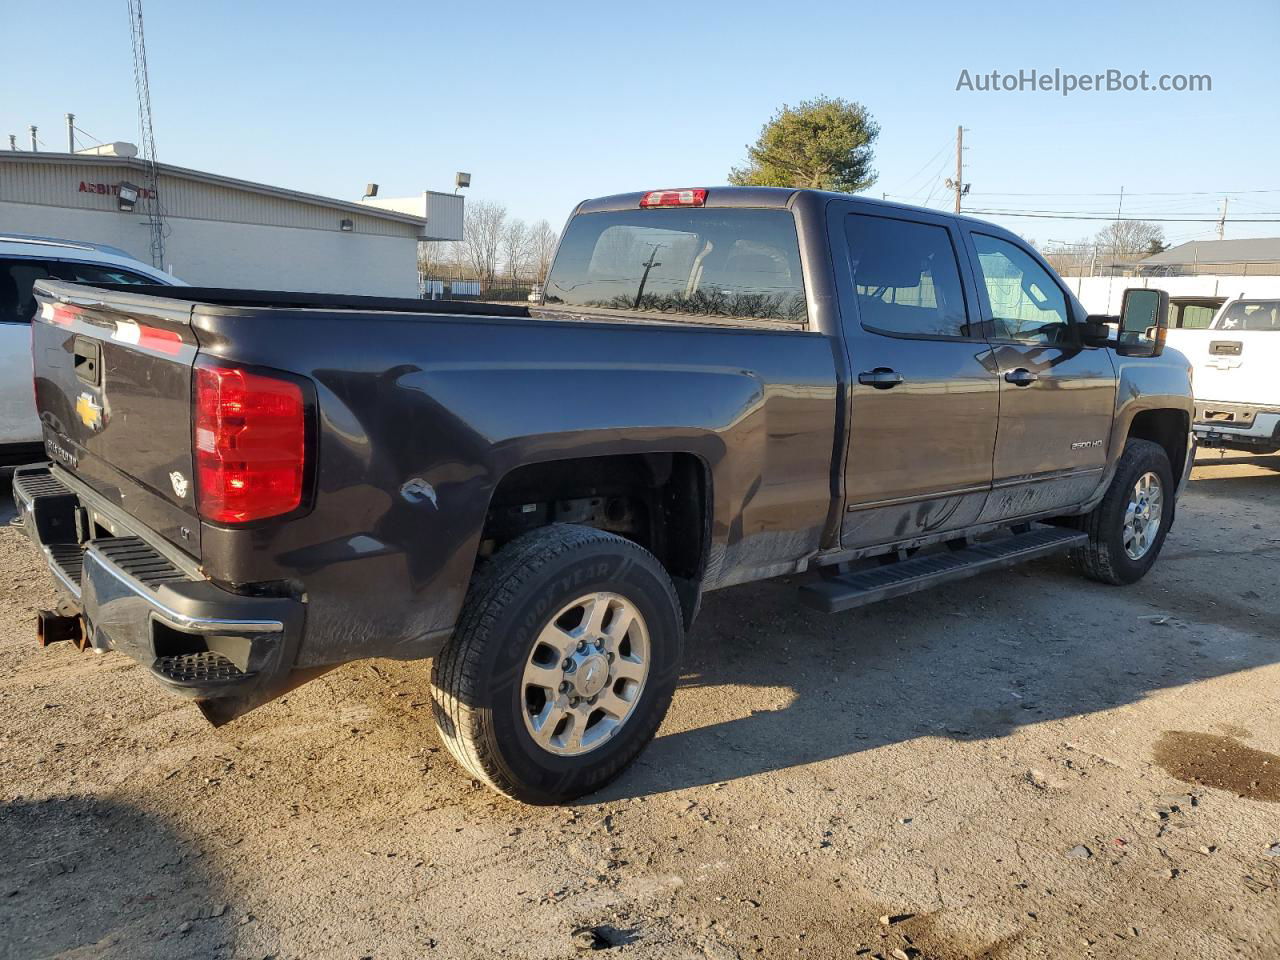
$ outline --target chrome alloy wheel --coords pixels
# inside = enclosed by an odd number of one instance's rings
[[[524,669],[521,685],[525,726],[537,745],[551,753],[564,756],[582,755],[609,741],[630,717],[642,694],[650,666],[650,641],[645,621],[633,603],[621,595],[605,592],[586,594],[563,607],[540,632]]]
[[[1145,472],[1136,482],[1130,494],[1130,499],[1125,511],[1122,538],[1126,555],[1132,560],[1139,560],[1148,553],[1161,527],[1163,518],[1163,490],[1160,478],[1153,472]]]

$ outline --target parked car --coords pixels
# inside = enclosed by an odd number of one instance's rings
[[[1118,338],[1084,310],[1034,248],[996,225],[934,211],[803,189],[727,188],[659,191],[584,201],[568,224],[539,304],[523,307],[212,289],[37,284],[36,391],[52,465],[18,471],[14,488],[22,520],[67,596],[63,610],[41,614],[40,637],[124,652],[222,724],[331,666],[363,657],[433,658],[433,713],[449,750],[477,779],[526,802],[559,802],[596,789],[626,767],[659,728],[679,677],[684,639],[706,591],[816,568],[799,593],[805,602],[832,613],[1063,550],[1094,580],[1121,585],[1141,578],[1159,555],[1192,460],[1190,379],[1185,358],[1163,349],[1167,294],[1128,290]]]
[[[111,247],[56,239],[0,234],[0,469],[46,458],[33,397],[29,325],[37,307],[32,289],[35,280],[49,278],[94,283],[178,284],[177,279],[142,263],[126,253]]]
[[[1206,329],[1170,330],[1169,338],[1193,363],[1196,404],[1194,431],[1203,445],[1259,453],[1280,452],[1280,299],[1256,298],[1235,298],[1223,305]]]

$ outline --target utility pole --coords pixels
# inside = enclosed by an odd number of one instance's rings
[[[37,126],[33,124],[29,128],[32,152],[38,152],[37,135]]]
[[[648,258],[643,264],[645,268],[640,281],[634,303],[634,309],[640,309],[645,288],[649,274],[654,267],[662,265],[660,261],[656,261],[657,251],[663,245],[659,244],[654,244],[651,253]]]
[[[948,178],[945,182],[946,187],[953,190],[955,194],[954,203],[954,212],[961,213],[961,197],[968,193],[970,185],[963,182],[963,135],[964,129],[961,124],[957,127],[956,148],[956,174],[955,179]]]
[[[75,153],[75,125],[74,127],[75,115],[72,113],[66,113],[68,140],[68,153]]]
[[[1229,199],[1228,197],[1224,197],[1222,204],[1222,212],[1217,227],[1217,239],[1222,241],[1225,237],[1225,229]]]

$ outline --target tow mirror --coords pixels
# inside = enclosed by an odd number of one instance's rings
[[[1166,291],[1147,288],[1131,288],[1124,290],[1117,342],[1117,351],[1122,355],[1136,357],[1157,357],[1163,352],[1167,330],[1169,303],[1169,296]]]

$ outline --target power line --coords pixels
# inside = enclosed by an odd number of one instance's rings
[[[1239,194],[1280,193],[1280,188],[1233,190],[1136,192],[1124,191],[1124,196],[1221,196],[1225,194]],[[1042,192],[1007,192],[973,191],[974,195],[978,195],[994,197],[1001,196],[1058,197],[1076,196],[1081,197],[1120,197],[1120,191],[1106,192],[1066,192],[1062,193]]]
[[[1057,215],[1067,218],[1074,216],[1100,216],[1111,219],[1116,219],[1116,213],[1103,210],[1063,210],[1036,208],[992,208],[987,212],[1003,214],[1018,214]],[[1144,219],[1164,217],[1171,217],[1175,214],[1184,214],[1188,217],[1213,217],[1215,223],[1221,211],[1149,211],[1150,217],[1146,216],[1143,212],[1130,209],[1125,211],[1124,219]],[[1280,216],[1280,211],[1249,211],[1257,216]]]
[[[991,216],[1073,220],[1105,220],[1114,222],[1116,218],[1114,214],[1100,215],[1078,215],[1066,213],[1033,213],[997,210],[968,210],[967,213]],[[1149,217],[1139,218],[1148,222],[1188,223],[1218,223],[1219,217],[1196,218]],[[1280,217],[1275,218],[1232,218],[1230,223],[1280,223]]]
[[[916,182],[922,173],[937,161],[940,156],[950,148],[951,144],[951,139],[949,136],[947,139],[935,154],[920,167],[917,171],[904,181],[903,180],[901,189],[905,195],[907,188]]]

